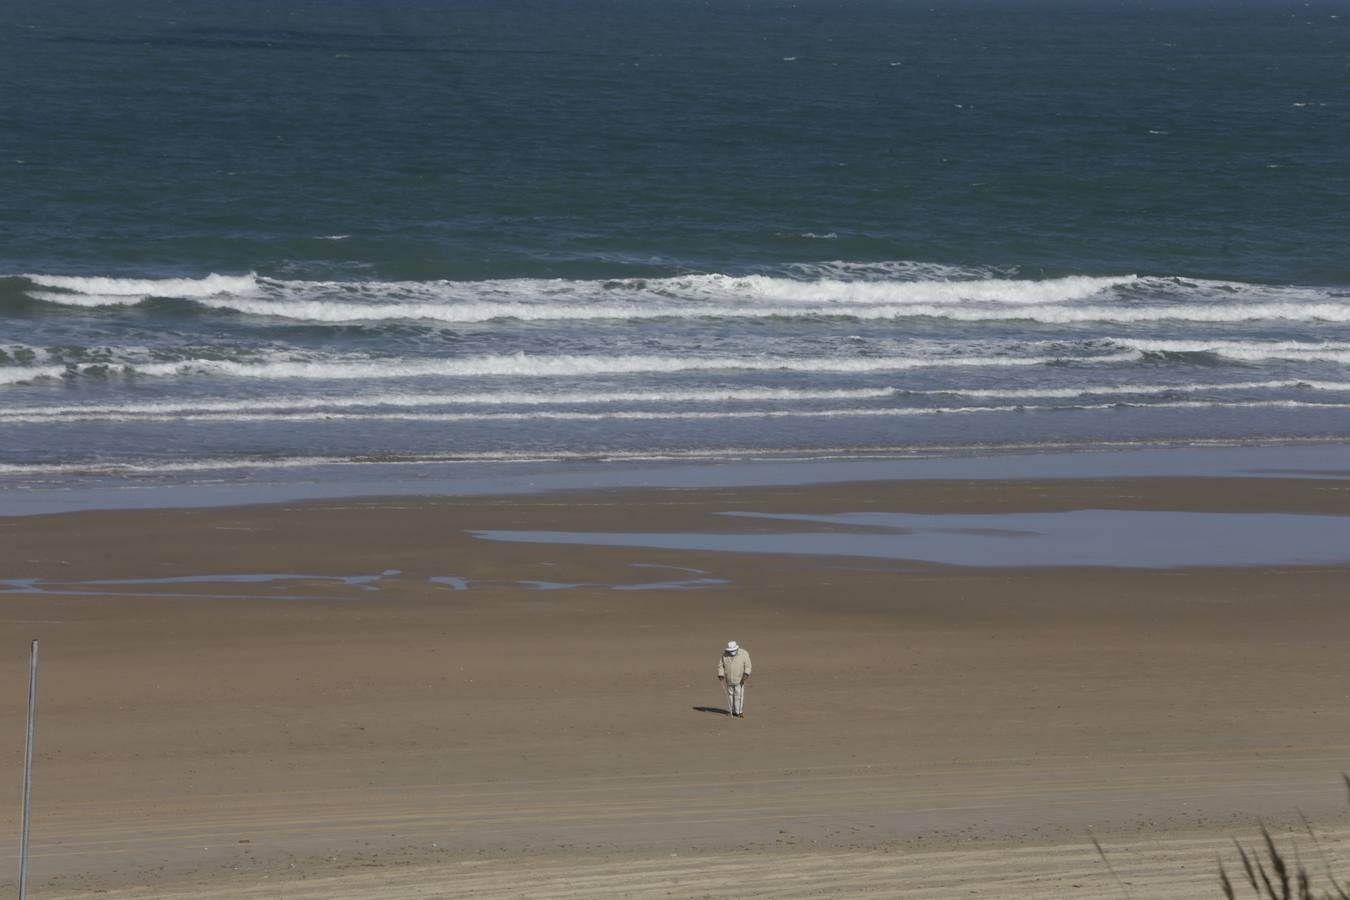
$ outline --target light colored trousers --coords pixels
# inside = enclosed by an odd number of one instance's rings
[[[743,712],[745,689],[744,683],[738,684],[734,684],[726,682],[725,687],[728,700],[728,709],[731,714],[738,715]]]

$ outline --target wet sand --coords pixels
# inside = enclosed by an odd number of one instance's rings
[[[17,835],[27,639],[42,640],[42,669],[30,888],[34,896],[160,897],[657,896],[1125,896],[1218,897],[1213,864],[1231,836],[1254,837],[1258,817],[1282,831],[1310,817],[1328,854],[1350,872],[1350,817],[1340,773],[1350,766],[1348,566],[978,569],[894,559],[482,541],[472,531],[520,530],[847,534],[855,526],[731,517],[719,513],[1012,513],[1099,509],[1350,515],[1350,484],[1323,480],[1162,479],[871,483],[795,487],[571,493],[529,497],[329,501],[285,507],[85,513],[0,520],[0,677],[0,727],[15,739],[0,754],[0,782],[13,786],[0,811],[0,833]],[[745,720],[727,718],[714,672],[718,648],[734,637],[755,655]],[[18,841],[0,849],[0,892],[14,888]],[[1114,875],[1095,852],[1090,833],[1105,847]],[[1304,834],[1304,861],[1319,858]]]

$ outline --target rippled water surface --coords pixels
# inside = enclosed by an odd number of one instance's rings
[[[259,6],[139,0],[93,10],[68,0],[14,0],[0,14],[0,185],[0,490],[44,490],[92,477],[227,481],[332,463],[686,458],[1191,441],[1341,440],[1350,430],[1350,166],[1345,165],[1347,17],[1324,5],[1094,9],[1085,4],[726,3],[275,3]]]

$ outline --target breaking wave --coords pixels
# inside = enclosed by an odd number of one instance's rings
[[[1282,399],[1230,401],[1214,400],[1188,400],[1145,402],[1120,401],[1095,403],[1016,404],[973,406],[801,409],[686,410],[656,409],[586,411],[538,410],[512,412],[462,411],[281,411],[275,412],[237,411],[225,413],[197,413],[185,418],[198,423],[283,422],[293,423],[346,421],[377,422],[579,422],[664,420],[687,421],[858,418],[876,418],[993,413],[1020,413],[1115,410],[1129,408],[1185,410],[1206,409],[1350,409],[1350,402]],[[158,421],[163,417],[113,413],[63,417],[59,421]],[[5,418],[6,422],[17,424],[51,423],[52,416],[19,414]]]
[[[503,279],[484,281],[291,281],[257,276],[210,275],[200,279],[145,279],[27,274],[29,298],[47,303],[85,308],[131,306],[156,298],[188,301],[203,309],[315,323],[375,322],[404,320],[467,324],[504,320],[549,321],[727,318],[844,318],[878,320],[923,317],[969,322],[1023,320],[1053,324],[1089,323],[1300,321],[1350,322],[1350,297],[1337,290],[1123,275],[1031,279],[953,268],[840,264],[793,268],[792,276],[703,274],[647,279],[576,280],[560,279]]]
[[[1139,438],[1333,436],[1345,433],[1350,398],[1350,287],[1260,284],[1140,274],[1027,273],[1019,269],[902,262],[826,261],[740,272],[665,274],[655,277],[392,281],[368,279],[359,265],[330,268],[355,280],[309,280],[256,273],[157,278],[39,274],[0,276],[0,425],[17,433],[0,451],[5,463],[72,464],[81,459],[143,458],[189,470],[216,457],[252,457],[259,446],[299,465],[381,461],[386,450],[422,454],[461,449],[497,460],[595,458],[619,452],[684,454],[748,438],[787,451],[824,440],[862,448],[895,443],[980,445],[1041,438],[1104,443]],[[268,457],[258,467],[291,465]],[[301,260],[292,271],[316,270]]]
[[[687,404],[877,399],[896,395],[896,388],[820,390],[800,390],[772,388],[671,391],[639,391],[531,393],[515,391],[478,393],[408,394],[373,394],[344,398],[302,397],[276,397],[264,403],[240,400],[232,401],[166,402],[110,405],[77,404],[19,409],[0,409],[0,419],[34,415],[53,420],[75,417],[86,419],[117,416],[172,417],[202,413],[247,411],[338,410],[360,408],[417,408],[441,406],[494,406],[595,405],[633,403],[656,404]]]
[[[31,362],[7,365],[0,359],[0,384],[21,384],[53,379],[215,376],[257,379],[347,380],[439,377],[577,377],[650,373],[740,371],[865,374],[918,369],[1028,367],[1068,363],[1094,365],[1145,360],[1154,356],[1201,361],[1247,363],[1275,360],[1329,363],[1350,363],[1350,342],[1144,340],[1112,336],[1094,341],[1063,342],[1045,341],[1021,344],[1021,351],[966,355],[946,350],[917,348],[909,355],[852,357],[832,356],[802,357],[781,355],[721,356],[550,354],[525,353],[480,355],[454,358],[376,358],[354,355],[300,355],[284,352],[261,352],[244,359],[145,358],[145,351],[103,349],[92,355],[75,354],[72,359],[34,348],[16,356]]]
[[[76,404],[0,409],[0,421],[32,423],[47,422],[188,420],[219,421],[272,418],[321,420],[350,416],[370,418],[393,411],[470,407],[596,407],[638,404],[647,407],[690,405],[879,400],[921,396],[1016,400],[1079,400],[1112,396],[1170,401],[1188,394],[1219,394],[1237,392],[1286,391],[1350,394],[1350,381],[1277,380],[1190,384],[1091,384],[1072,387],[1040,387],[997,389],[963,388],[916,390],[899,387],[822,390],[773,388],[707,389],[651,391],[564,391],[544,394],[518,391],[365,394],[346,398],[303,396],[278,396],[265,401],[252,400],[128,403],[112,405]],[[1296,400],[1305,405],[1320,401]]]
[[[248,362],[196,359],[173,362],[146,362],[98,363],[86,365],[0,367],[0,384],[85,375],[96,377],[220,375],[245,378],[341,380],[465,376],[555,377],[705,371],[751,371],[864,373],[940,367],[1019,367],[1043,365],[1065,361],[1062,356],[1017,357],[1009,356],[969,356],[857,358],[828,357],[800,358],[776,356],[741,357],[552,355],[518,353],[441,359],[402,359],[336,358]],[[1082,362],[1099,363],[1132,359],[1136,354],[1126,352],[1083,357]]]
[[[111,298],[115,297],[128,298],[131,303],[148,297],[191,298],[229,294],[246,295],[257,291],[259,282],[255,275],[235,276],[212,274],[199,279],[185,278],[155,279],[25,274],[21,277],[40,287],[54,288],[67,293],[62,295],[70,297],[87,296]]]

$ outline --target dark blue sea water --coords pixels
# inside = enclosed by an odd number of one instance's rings
[[[1350,3],[930,3],[804,0],[497,2],[336,0],[259,2],[10,0],[0,8],[0,487],[11,490],[96,475],[194,478],[329,461],[692,457],[984,447],[1344,439],[1350,421]]]

